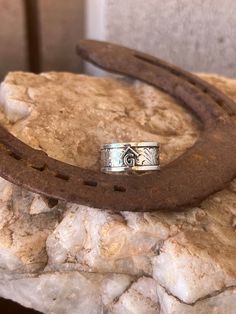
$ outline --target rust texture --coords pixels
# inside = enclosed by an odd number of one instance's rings
[[[235,139],[236,129],[235,121],[236,107],[235,103],[214,87],[195,76],[176,67],[155,58],[136,51],[108,43],[88,40],[84,40],[79,43],[78,54],[86,60],[107,70],[141,80],[158,88],[178,99],[181,104],[191,111],[201,123],[200,137],[194,145],[178,158],[157,172],[153,172],[143,176],[125,176],[100,173],[69,165],[51,158],[41,151],[33,149],[16,138],[5,129],[0,126],[0,175],[11,182],[48,197],[115,211],[156,211],[160,210],[171,211],[183,210],[189,206],[197,205],[209,195],[224,188],[236,175],[236,143]]]

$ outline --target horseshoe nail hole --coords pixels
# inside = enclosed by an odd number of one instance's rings
[[[23,158],[21,157],[17,154],[13,152],[9,152],[11,153],[9,155],[16,160],[20,160]]]
[[[95,187],[97,186],[97,182],[95,181],[89,180],[85,180],[83,183],[83,184],[88,186]]]
[[[122,186],[120,186],[114,185],[114,191],[121,192],[126,192],[126,188]]]
[[[224,101],[223,100],[219,98],[220,99],[216,99],[216,101],[219,106],[223,106],[224,105]]]
[[[176,70],[172,69],[174,70],[170,70],[171,73],[178,77],[180,76],[180,72],[179,74]]]
[[[65,181],[68,181],[70,177],[67,175],[59,173],[58,173],[54,176]]]
[[[32,168],[41,172],[45,170],[47,166],[45,163],[43,166],[39,166],[31,165]]]

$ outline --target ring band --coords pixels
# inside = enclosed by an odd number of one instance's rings
[[[159,142],[131,142],[129,143],[119,143],[105,144],[101,146],[101,171],[107,173],[112,172],[143,171],[158,170],[160,169],[159,158]]]

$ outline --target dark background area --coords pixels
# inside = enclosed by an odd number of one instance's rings
[[[37,73],[45,71],[60,71],[81,72],[81,61],[76,54],[76,44],[83,35],[84,0],[21,0],[14,1],[4,0],[0,0],[0,19],[1,23],[0,36],[0,81],[10,71],[20,70],[25,71],[31,71]]]
[[[6,299],[0,298],[0,310],[2,314],[34,314],[41,313],[34,310],[27,308],[24,307],[16,303]]]

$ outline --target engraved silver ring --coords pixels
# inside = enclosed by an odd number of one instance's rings
[[[119,143],[105,144],[101,146],[101,171],[106,173],[113,172],[126,172],[135,171],[133,172],[141,171],[160,170],[159,157],[159,142],[131,142],[129,143]]]

